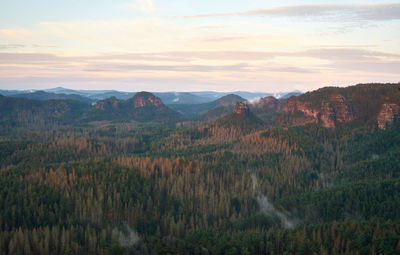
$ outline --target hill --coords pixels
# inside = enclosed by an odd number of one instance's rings
[[[120,100],[114,97],[98,101],[93,109],[86,117],[87,120],[132,120],[140,122],[171,122],[179,120],[183,118],[180,114],[165,106],[161,99],[148,92],[140,92],[135,94],[132,98],[125,100]]]
[[[214,125],[218,127],[229,128],[240,130],[240,133],[246,133],[250,131],[253,131],[262,127],[263,126],[263,122],[251,112],[249,106],[243,102],[239,102],[235,104],[234,110],[230,114],[226,115],[215,121]]]
[[[239,96],[232,94],[228,94],[218,99],[208,103],[198,104],[172,104],[168,106],[179,112],[188,118],[196,118],[202,121],[211,121],[215,120],[224,115],[232,111],[236,103],[242,101],[247,101]]]
[[[75,100],[83,103],[90,104],[94,102],[93,100],[87,97],[82,96],[75,94],[54,93],[51,93],[43,91],[34,91],[36,92],[28,93],[24,93],[12,94],[10,95],[11,97],[24,98],[36,100],[46,101],[47,100]]]
[[[0,116],[1,130],[6,131],[13,132],[13,129],[27,128],[30,129],[50,128],[56,125],[76,124],[82,114],[90,109],[90,105],[74,100],[50,100],[42,101],[23,98],[5,97],[0,95]]]

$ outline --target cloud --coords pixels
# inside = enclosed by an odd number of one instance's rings
[[[338,61],[328,65],[327,66],[333,69],[335,69],[339,71],[348,72],[360,71],[366,73],[381,73],[397,75],[399,74],[400,66],[400,61],[385,61],[379,62],[349,61],[345,62],[341,61]]]
[[[323,5],[319,4],[307,5],[297,5],[277,7],[260,9],[256,9],[239,12],[226,12],[218,13],[198,14],[184,17],[189,18],[221,17],[228,16],[272,16],[295,17],[315,17],[330,16],[335,17],[339,16],[349,18],[353,20],[395,20],[400,19],[400,3],[390,3],[388,4],[365,4],[361,5],[351,4],[337,4]]]
[[[310,69],[301,68],[292,66],[283,66],[281,67],[274,67],[270,68],[270,71],[278,72],[291,73],[316,73],[316,72]]]
[[[112,62],[114,66],[125,66],[131,68],[135,67],[130,62],[158,62],[174,63],[177,70],[179,65],[175,63],[183,62],[187,63],[199,61],[209,61],[240,62],[244,69],[243,62],[262,61],[271,61],[277,58],[283,58],[287,57],[294,58],[312,58],[331,61],[350,61],[357,62],[391,60],[400,61],[400,53],[396,53],[376,51],[353,48],[339,48],[333,47],[331,48],[318,48],[300,51],[287,52],[249,51],[177,51],[155,52],[141,53],[109,54],[90,56],[64,56],[48,53],[44,54],[38,53],[12,53],[6,52],[0,53],[0,64],[27,64],[63,62],[96,63],[108,63]],[[155,69],[160,69],[165,65],[153,65]],[[291,70],[283,66],[281,70]]]
[[[0,53],[0,64],[28,64],[26,65],[34,64],[47,63],[51,64],[55,62],[60,62],[64,59],[53,54],[30,53]],[[65,57],[64,60],[65,62]]]
[[[87,42],[91,42],[92,40],[85,34],[86,30],[81,30],[82,28],[82,24],[71,22],[72,23],[64,22],[40,22],[39,25],[49,31],[51,35],[60,35],[65,38],[70,39]],[[86,25],[88,24],[83,24]]]
[[[313,49],[302,52],[293,53],[296,55],[308,56],[316,58],[329,60],[356,61],[363,61],[370,60],[368,61],[374,60],[376,61],[383,58],[389,58],[400,59],[400,53],[390,53],[377,51],[373,51],[361,49],[351,48],[321,48],[319,49]]]
[[[122,72],[131,71],[136,71],[140,70],[145,71],[164,71],[187,72],[216,72],[225,71],[240,72],[245,71],[252,67],[251,65],[240,63],[242,64],[224,65],[196,65],[192,64],[184,65],[158,65],[136,64],[110,64],[96,65],[89,69],[85,69],[85,71],[96,72],[119,71],[124,71]]]
[[[26,36],[30,34],[30,32],[25,29],[0,29],[0,37],[21,37]]]
[[[135,0],[137,1],[130,2],[126,4],[129,7],[134,9],[148,14],[156,12],[155,11],[155,6],[152,0]]]
[[[0,44],[0,49],[12,49],[25,48],[26,46],[27,45],[19,44]]]
[[[140,84],[140,90],[146,90],[146,85],[151,86],[152,90],[194,90],[198,89],[239,90],[245,85],[250,90],[268,91],[290,90],[294,89],[307,90],[311,88],[316,88],[322,84],[329,85],[354,84],[364,82],[393,82],[399,80],[398,70],[400,70],[400,54],[396,53],[375,51],[352,48],[320,48],[300,51],[286,52],[250,51],[198,51],[182,51],[93,55],[95,56],[56,54],[22,53],[0,52],[0,86],[43,86],[70,85],[98,88],[104,88],[118,86],[133,89],[128,84]]]
[[[49,45],[31,44],[0,44],[0,49],[14,49],[31,48],[55,48],[57,47],[53,45]]]
[[[204,41],[211,42],[224,42],[228,41],[237,40],[245,39],[245,37],[243,36],[213,36],[215,37],[204,38]]]

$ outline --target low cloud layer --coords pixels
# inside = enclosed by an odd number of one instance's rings
[[[336,60],[347,61],[374,61],[378,62],[383,58],[395,60],[400,60],[400,53],[385,52],[379,51],[375,51],[353,48],[318,48],[302,51],[285,52],[247,51],[187,51],[165,52],[142,53],[108,54],[92,56],[61,56],[54,54],[0,52],[0,64],[31,64],[43,62],[51,62],[55,61],[60,62],[68,61],[89,62],[111,61],[118,66],[118,62],[135,61],[153,61],[184,62],[188,62],[200,60],[237,61],[269,61],[275,58],[288,57],[296,57],[301,58],[303,57],[334,61]],[[23,47],[23,45],[11,45],[5,47]]]

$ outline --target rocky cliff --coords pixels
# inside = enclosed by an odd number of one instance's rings
[[[287,119],[286,118],[287,124],[296,124],[309,123],[313,122],[318,123],[325,127],[330,128],[334,128],[337,122],[346,122],[350,121],[354,119],[354,114],[345,97],[339,94],[331,96],[327,99],[317,103],[310,101],[304,101],[297,97],[292,97],[289,99],[280,100],[277,105],[276,111],[283,114],[288,113],[292,116]]]
[[[110,109],[114,109],[115,110],[119,108],[119,100],[114,97],[112,97],[107,99],[98,101],[95,106],[96,109],[106,110]]]
[[[133,102],[133,106],[134,108],[153,107],[157,107],[162,106],[164,105],[160,98],[157,97],[151,93],[147,92],[140,92],[136,94],[130,101]]]
[[[395,120],[396,120],[400,119],[400,106],[396,104],[384,103],[386,104],[383,104],[381,109],[378,115],[377,120],[377,124],[380,129],[385,129],[386,125],[391,123]]]
[[[243,102],[238,102],[237,104],[236,102],[235,108],[233,112],[240,115],[248,115],[250,111],[249,112],[249,108],[248,105]]]
[[[269,96],[267,97],[261,98],[258,102],[254,104],[255,107],[259,109],[275,109],[277,106],[278,100],[275,98],[271,96]]]
[[[345,88],[329,87],[306,93],[300,96],[294,96],[290,98],[278,100],[272,97],[263,98],[251,106],[255,114],[271,125],[297,125],[309,123],[316,123],[327,128],[334,128],[340,123],[348,123],[353,122],[356,126],[361,125],[376,125],[380,128],[384,128],[386,124],[394,121],[399,118],[400,93],[397,88],[399,84],[362,84]]]

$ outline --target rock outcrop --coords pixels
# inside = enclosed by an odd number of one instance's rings
[[[235,136],[242,135],[258,128],[262,128],[264,124],[263,121],[254,115],[247,104],[243,102],[237,102],[235,107],[231,113],[223,117],[216,120],[213,125],[218,128],[222,128],[222,130],[230,130],[231,135]]]
[[[327,128],[335,128],[337,122],[348,122],[354,120],[354,113],[352,109],[348,104],[345,98],[339,94],[335,94],[324,100],[318,102],[320,103],[313,102],[309,100],[302,100],[298,97],[293,97],[286,99],[278,100],[272,97],[266,97],[259,100],[254,106],[255,109],[261,109],[265,111],[274,111],[281,115],[275,120],[279,123],[284,124],[295,124],[318,123]]]
[[[321,107],[321,108],[317,116],[317,122],[321,124],[323,127],[330,128],[334,128],[337,119],[336,118],[336,114],[334,109],[330,103],[326,101],[323,101]]]
[[[162,106],[164,105],[160,98],[157,97],[151,93],[147,92],[138,92],[132,99],[134,108],[139,108],[151,106],[157,107]]]
[[[250,111],[248,105],[242,102],[238,102],[235,106],[234,113],[241,115],[248,115]]]
[[[261,98],[258,102],[254,104],[255,107],[259,109],[275,109],[277,106],[278,101],[275,97],[269,96],[267,97]]]
[[[157,97],[151,93],[147,92],[139,92],[133,97],[127,100],[119,100],[114,97],[99,101],[96,103],[94,111],[89,112],[86,118],[92,120],[125,120],[143,122],[173,122],[182,119],[181,115],[164,105],[160,98]]]
[[[380,129],[385,129],[386,125],[392,123],[394,120],[399,119],[400,119],[400,106],[396,104],[390,103],[392,104],[386,103],[384,104],[383,104],[380,112],[379,113],[377,117],[377,124]]]
[[[294,113],[299,111],[304,113],[305,116],[309,116],[314,118],[316,120],[319,112],[319,109],[315,109],[312,105],[312,103],[307,101],[301,101],[297,99],[299,98],[291,98],[287,100],[280,101],[277,108],[277,112],[290,113]]]
[[[329,101],[333,108],[335,113],[335,120],[338,122],[348,122],[354,120],[355,116],[353,111],[346,102],[346,99],[341,95],[335,95],[331,96]]]
[[[113,109],[115,110],[119,108],[119,100],[114,97],[112,97],[107,99],[98,101],[95,106],[96,109],[106,110]]]

